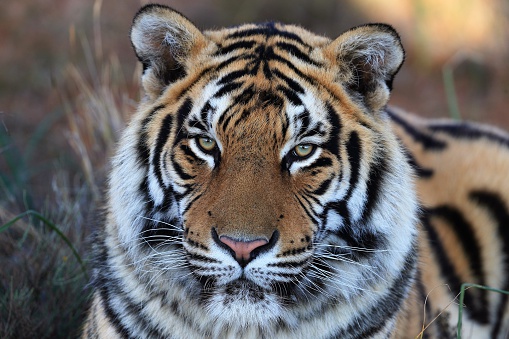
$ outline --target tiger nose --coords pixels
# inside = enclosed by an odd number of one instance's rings
[[[224,235],[219,236],[215,228],[212,228],[212,237],[216,244],[230,253],[240,265],[243,268],[251,261],[261,254],[270,250],[275,247],[279,239],[279,232],[275,230],[269,240],[264,239],[246,240],[246,241],[237,239]]]
[[[241,264],[246,263],[246,264],[250,261],[251,257],[251,253],[257,248],[262,246],[268,243],[268,241],[263,239],[259,239],[250,241],[237,241],[233,239],[226,236],[222,236],[218,239],[227,246],[233,251],[235,255],[235,259]]]

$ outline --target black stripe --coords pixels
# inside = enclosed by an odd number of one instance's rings
[[[442,218],[447,222],[447,224],[458,238],[464,254],[468,257],[468,261],[477,283],[483,285],[485,284],[484,277],[485,276],[484,271],[480,245],[476,238],[472,225],[467,221],[459,210],[450,206],[443,205],[428,210],[430,216]]]
[[[300,196],[309,204],[309,206],[313,207],[313,201],[315,205],[316,204],[321,205],[321,204],[319,200],[316,196],[306,193],[304,193]]]
[[[191,163],[193,163],[198,160],[198,161],[204,161],[196,155],[191,149],[188,145],[182,144],[181,144],[179,148],[185,155],[187,160]]]
[[[293,56],[297,58],[306,63],[316,66],[320,66],[321,65],[317,62],[313,60],[306,54],[300,50],[297,46],[290,43],[284,42],[277,42],[276,45],[278,47],[289,53]]]
[[[302,170],[309,171],[315,169],[319,167],[329,167],[333,165],[332,161],[330,158],[326,157],[322,157],[318,159],[311,164],[300,169]]]
[[[324,137],[325,135],[323,127],[323,123],[319,122],[317,122],[312,129],[308,129],[308,130],[299,136],[302,138],[313,136]]]
[[[426,210],[422,219],[422,223],[426,231],[429,241],[430,246],[433,248],[433,252],[436,257],[436,261],[440,268],[441,274],[448,283],[453,294],[459,293],[463,281],[458,274],[454,265],[445,249],[437,232],[431,222],[431,219],[434,215],[433,210]],[[470,289],[465,292],[464,302],[468,307],[466,310],[473,318],[482,323],[487,323],[487,315],[486,310],[479,309],[478,303],[474,298],[474,291]],[[440,213],[436,216],[440,217]]]
[[[241,112],[243,113],[239,116],[237,114],[238,118],[235,120],[234,127],[233,126],[234,130],[241,122],[245,120],[250,116],[252,112],[251,109],[245,109]]]
[[[427,150],[431,150],[438,151],[443,150],[447,147],[447,143],[435,138],[431,135],[426,134],[420,131],[397,115],[387,109],[387,112],[393,121],[404,129],[406,133],[407,133],[412,137],[414,141],[419,143]]]
[[[215,74],[219,74],[221,70],[225,68],[230,66],[238,60],[250,59],[253,57],[246,58],[246,56],[234,56],[230,58],[229,58],[226,60],[220,63],[220,64],[213,68]]]
[[[329,188],[332,182],[332,179],[328,179],[321,183],[319,187],[315,190],[311,192],[310,193],[314,195],[318,195],[319,196],[325,193]]]
[[[236,96],[233,98],[232,102],[237,105],[240,106],[248,104],[250,100],[254,97],[257,92],[253,84],[251,84],[240,93]]]
[[[144,197],[145,209],[147,211],[151,211],[154,207],[154,202],[151,196],[150,195],[148,183],[150,174],[147,173],[144,178],[143,180],[138,187]]]
[[[174,169],[176,173],[181,179],[186,180],[194,179],[196,176],[188,174],[182,167],[179,163],[175,161],[175,156],[173,155],[172,154],[171,158],[173,169]]]
[[[272,77],[272,71],[270,67],[268,62],[264,62],[263,65],[263,71],[264,75],[267,79],[271,79]]]
[[[299,36],[293,33],[285,31],[282,31],[276,28],[274,23],[264,23],[266,24],[261,24],[254,28],[237,31],[227,36],[226,39],[231,39],[242,38],[259,35],[264,35],[268,37],[275,37],[273,36],[281,37],[297,42],[305,47],[309,47]]]
[[[271,59],[279,62],[285,65],[293,71],[300,78],[312,85],[316,85],[315,80],[302,72],[291,62],[287,60],[283,57],[275,53],[272,53],[271,58]]]
[[[417,260],[415,253],[417,251],[410,251],[407,255],[399,277],[395,279],[385,297],[381,299],[369,309],[357,315],[353,321],[349,324],[347,328],[342,329],[335,334],[332,338],[368,338],[374,336],[384,328],[387,322],[392,320],[401,309],[402,304],[408,293],[408,288],[414,277]]]
[[[296,92],[292,90],[281,85],[278,85],[275,89],[283,93],[284,96],[295,106],[299,106],[303,105],[303,104]]]
[[[120,319],[120,315],[115,312],[108,302],[109,295],[106,285],[99,289],[101,297],[101,301],[102,307],[109,322],[115,329],[118,334],[123,338],[130,338],[130,334],[128,329],[122,324]]]
[[[219,49],[214,55],[215,56],[219,56],[224,55],[237,50],[244,49],[249,49],[253,47],[256,43],[256,41],[248,40],[243,40],[236,42],[224,47],[222,45]]]
[[[484,138],[502,145],[509,147],[509,136],[505,135],[503,136],[489,131],[483,130],[472,124],[465,122],[452,122],[450,123],[442,123],[430,124],[429,127],[430,130],[436,132],[442,132],[448,134],[453,137],[457,138],[473,140]]]
[[[347,143],[346,144],[346,148],[349,164],[350,162],[350,174],[349,187],[344,200],[347,201],[350,197],[353,191],[357,185],[359,179],[360,167],[360,162],[362,155],[362,145],[359,138],[357,132],[353,131],[351,133]]]
[[[298,196],[295,196],[298,202],[306,214],[312,222],[313,224],[318,225],[319,225],[319,223],[315,216],[314,216],[304,204]]]
[[[162,245],[179,245],[180,243],[174,239],[181,237],[182,231],[176,229],[178,223],[178,219],[171,219],[165,220],[163,217],[158,220],[144,219],[142,230],[140,234],[140,244],[145,247],[152,249]]]
[[[171,186],[167,187],[164,193],[164,199],[159,209],[159,212],[168,212],[172,207],[173,206],[175,197],[173,189]]]
[[[329,136],[327,142],[322,146],[329,150],[332,154],[336,156],[340,159],[339,144],[339,140],[342,127],[339,115],[330,102],[326,102],[327,116],[327,120],[331,125],[331,130]],[[357,133],[355,136],[357,140],[357,144],[359,144],[358,139]],[[359,155],[361,150],[359,145],[358,150]],[[351,141],[352,135],[350,135],[349,144]],[[352,149],[350,150],[353,152],[356,150]],[[349,154],[349,158],[352,155],[354,154]],[[357,172],[358,170],[358,162],[357,164]]]
[[[443,205],[428,210],[430,216],[442,218],[447,224],[459,239],[463,254],[467,257],[470,264],[470,268],[474,276],[475,282],[481,285],[485,285],[485,275],[480,246],[477,240],[472,226],[464,217],[459,210],[452,207]],[[468,305],[474,319],[483,324],[487,324],[489,320],[489,310],[486,292],[477,290],[479,295],[477,300],[471,300],[475,304]]]
[[[108,288],[111,284],[110,280],[111,278],[111,269],[108,260],[108,250],[105,244],[105,234],[98,232],[94,234],[94,244],[96,244],[95,250],[95,267],[99,268],[97,275],[94,278],[94,285],[99,293],[101,305],[109,322],[115,329],[118,334],[123,338],[129,338],[130,334],[128,329],[123,325],[120,319],[120,315],[113,310],[109,303],[109,292]]]
[[[286,262],[268,263],[267,266],[269,267],[288,268],[292,269],[304,267],[305,266],[309,264],[308,260],[303,260],[305,261],[290,261]]]
[[[207,129],[203,122],[199,120],[194,117],[188,122],[188,124],[191,128],[192,127],[199,129],[204,132],[208,130]],[[205,121],[207,121],[206,119]]]
[[[200,82],[200,80],[210,73],[218,74],[222,69],[223,69],[230,66],[230,65],[236,61],[241,59],[245,59],[245,57],[239,56],[234,56],[222,62],[218,65],[214,67],[210,67],[203,70],[199,75],[195,77],[195,81],[187,86],[183,87],[182,91],[177,96],[178,100],[182,99],[182,98],[190,92],[194,87],[196,83]]]
[[[346,242],[348,246],[372,250],[383,248],[387,243],[387,238],[383,235],[379,233],[376,233],[369,229],[363,229],[363,227],[355,223],[347,222],[340,229],[334,232],[339,237]],[[351,256],[352,260],[358,261],[374,255],[371,251],[351,251]]]
[[[373,244],[374,235],[373,234],[366,236],[367,244],[361,239],[354,237],[353,234],[350,212],[349,211],[347,205],[353,191],[357,185],[359,177],[360,167],[360,160],[362,156],[362,147],[357,132],[352,131],[346,144],[346,150],[350,165],[350,171],[349,188],[344,198],[341,201],[329,203],[326,210],[331,208],[339,214],[343,219],[343,226],[334,234],[343,239],[352,246],[367,248],[373,248],[368,246],[372,246]],[[357,254],[365,254],[365,252],[361,252]]]
[[[122,319],[123,315],[113,308],[110,302],[113,296],[120,300],[124,314],[129,314],[137,323],[135,326],[145,332],[151,338],[163,338],[162,334],[145,319],[142,315],[143,305],[133,302],[121,287],[122,281],[116,277],[112,269],[116,266],[109,263],[106,246],[101,242],[101,254],[99,258],[99,265],[100,269],[98,277],[98,288],[101,298],[101,303],[106,314],[110,322],[115,328],[118,333],[124,338],[131,338],[131,331],[123,324]]]
[[[136,320],[138,329],[145,333],[147,338],[164,338],[164,337],[157,327],[152,326],[149,320],[142,316],[143,309],[143,305],[132,301],[119,286],[120,282],[116,279],[110,279],[108,287],[110,294],[122,300],[121,301],[123,310],[132,316]],[[131,334],[129,337],[132,338]]]
[[[190,200],[185,208],[181,214],[185,216],[192,206],[198,199],[202,197],[203,194],[201,193],[195,196]]]
[[[362,211],[361,222],[363,224],[369,221],[380,200],[380,194],[383,190],[383,188],[386,175],[388,173],[387,164],[387,155],[382,154],[377,162],[372,162],[371,165],[368,176],[367,189],[367,199]]]
[[[202,123],[208,121],[208,115],[209,113],[212,109],[212,107],[209,100],[208,100],[201,110],[200,114],[200,118]],[[189,125],[193,126],[192,124]]]
[[[228,127],[230,122],[234,115],[232,114],[228,116],[224,121],[224,123],[222,127],[223,132],[226,132],[226,130]],[[226,115],[221,116],[223,117]]]
[[[160,127],[158,136],[156,142],[153,156],[152,163],[156,177],[160,187],[163,188],[165,187],[164,183],[162,179],[162,175],[160,165],[161,154],[162,150],[168,139],[171,132],[172,127],[173,123],[173,118],[171,114],[169,114],[164,118]]]
[[[328,212],[328,210],[332,209],[333,210],[339,215],[343,218],[343,226],[346,227],[350,227],[351,223],[351,220],[349,211],[347,207],[346,202],[345,200],[341,200],[343,201],[329,203],[324,211],[324,215],[326,216]],[[333,225],[336,226],[338,225]]]
[[[110,306],[108,302],[109,294],[107,287],[110,283],[106,277],[110,276],[110,270],[108,262],[108,250],[104,242],[104,230],[93,234],[95,247],[94,258],[95,265],[98,269],[98,274],[94,276],[94,280],[93,282],[96,289],[99,293],[101,306],[105,313],[111,325],[112,325],[122,338],[129,338],[129,330],[120,322],[119,316]]]
[[[280,79],[284,81],[287,86],[294,91],[301,94],[304,94],[304,88],[294,80],[288,77],[281,72],[277,69],[276,68],[273,72],[274,75]]]
[[[236,100],[233,100],[233,104],[232,104],[223,112],[221,114],[218,120],[217,125],[218,127],[222,125],[223,125],[222,128],[223,132],[225,132],[228,126],[230,121],[232,118],[234,114],[230,114],[236,103]]]
[[[479,205],[487,210],[495,220],[498,226],[498,232],[501,238],[502,250],[504,254],[504,268],[500,268],[500,272],[506,272],[505,282],[501,288],[506,291],[509,290],[509,276],[507,272],[509,272],[509,209],[502,198],[499,194],[487,191],[472,191],[469,198],[474,201]],[[504,294],[500,294],[501,298],[496,314],[496,320],[491,335],[492,338],[498,338],[501,334],[505,309],[506,309],[508,301],[508,296]]]
[[[407,161],[410,165],[418,177],[423,179],[427,179],[431,178],[434,174],[434,170],[430,168],[426,168],[419,164],[411,152],[405,147],[401,141],[400,142],[401,148],[403,152],[407,159]]]
[[[160,110],[165,108],[165,105],[159,105],[154,108],[142,122],[140,129],[138,133],[140,137],[138,141],[137,148],[138,159],[140,163],[147,167],[149,163],[150,157],[150,150],[148,146],[149,142],[148,137],[147,125],[152,121],[153,116]]]
[[[174,140],[173,145],[175,145],[179,142],[185,137],[187,136],[187,130],[185,130],[184,126],[184,122],[190,113],[193,107],[193,103],[191,99],[190,98],[186,98],[182,105],[181,105],[177,111],[177,117],[176,136]]]
[[[142,315],[142,306],[130,300],[128,296],[120,287],[121,281],[115,275],[113,270],[116,266],[110,264],[108,256],[108,249],[104,243],[105,235],[97,233],[94,236],[97,241],[93,242],[96,244],[95,263],[98,270],[94,284],[99,294],[101,307],[104,311],[109,322],[115,329],[118,334],[123,338],[131,338],[131,331],[123,324],[122,320],[123,314],[119,313],[117,309],[113,308],[110,302],[113,296],[121,300],[122,310],[126,313],[131,315],[138,323],[138,327],[144,330],[150,338],[162,338],[162,334],[155,328],[150,325]]]
[[[301,125],[299,131],[298,130],[296,134],[300,137],[311,127],[310,124],[310,115],[309,111],[306,109],[296,117],[295,125],[297,125],[297,121],[299,121],[300,119]]]
[[[330,264],[326,263],[322,258],[317,257],[313,257],[312,263],[308,266],[310,272],[305,275],[305,277],[310,283],[308,284],[304,279],[303,282],[304,282],[303,286],[294,282],[282,284],[284,291],[288,290],[287,294],[293,293],[308,302],[310,296],[315,297],[323,297],[322,291],[324,291],[326,287],[326,283],[325,279],[320,278],[326,276],[331,276],[333,273],[333,269]],[[297,290],[298,287],[300,291]]]
[[[233,91],[241,87],[244,84],[241,82],[232,82],[225,85],[224,85],[215,93],[213,97],[215,98],[219,98],[227,94],[229,94]]]
[[[199,261],[203,263],[210,264],[214,263],[219,264],[223,263],[219,260],[209,257],[198,254],[193,253],[189,252],[188,254],[187,252],[187,257],[192,260]],[[203,267],[201,267],[194,265],[196,267],[200,269],[203,269]],[[201,247],[199,244],[198,247]]]
[[[239,70],[231,72],[221,78],[220,79],[218,82],[219,85],[223,85],[234,81],[239,79],[247,74],[247,71],[244,69],[240,70]]]

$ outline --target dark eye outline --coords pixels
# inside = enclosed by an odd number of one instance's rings
[[[310,144],[298,144],[300,145],[296,145],[292,150],[293,155],[296,159],[297,160],[303,160],[307,159],[313,155],[317,148],[316,145]],[[299,154],[298,148],[300,147],[305,147],[309,148],[309,149],[308,153],[304,154]]]
[[[282,169],[285,170],[289,170],[293,163],[303,161],[313,156],[319,148],[319,146],[314,144],[310,144],[304,143],[303,144],[299,144],[295,146],[287,153],[282,162]],[[300,146],[310,146],[312,147],[309,153],[304,156],[299,156],[295,149]]]
[[[195,138],[196,143],[199,148],[203,153],[212,155],[216,152],[218,148],[217,143],[214,139],[208,136],[199,136]],[[203,140],[207,140],[207,142],[211,142],[211,146],[206,146],[203,144]]]

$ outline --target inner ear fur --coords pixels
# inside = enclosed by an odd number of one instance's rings
[[[138,58],[143,65],[142,85],[149,96],[155,98],[170,84],[186,75],[186,60],[192,56],[193,52],[205,45],[205,37],[195,25],[181,14],[167,6],[150,4],[141,8],[134,18],[131,30],[131,41]]]
[[[348,89],[357,94],[371,111],[377,111],[384,107],[388,102],[394,76],[400,68],[404,59],[404,52],[399,35],[391,26],[384,24],[369,24],[356,27],[344,33],[326,47],[328,55],[336,61],[339,67],[338,81],[342,82]]]

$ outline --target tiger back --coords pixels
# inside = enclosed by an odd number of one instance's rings
[[[398,34],[388,25],[374,24],[355,27],[332,40],[312,34],[301,27],[276,23],[250,24],[219,30],[202,32],[180,13],[162,5],[147,5],[137,12],[130,35],[136,54],[143,65],[142,85],[146,94],[119,142],[109,181],[105,220],[95,236],[94,295],[84,330],[84,338],[399,338],[418,337],[442,338],[454,336],[458,311],[453,304],[462,282],[471,282],[509,290],[509,211],[509,137],[503,132],[474,124],[420,120],[399,110],[387,108],[393,78],[403,63],[404,53]],[[509,329],[507,297],[471,289],[466,292],[463,331],[465,338],[504,337]]]

